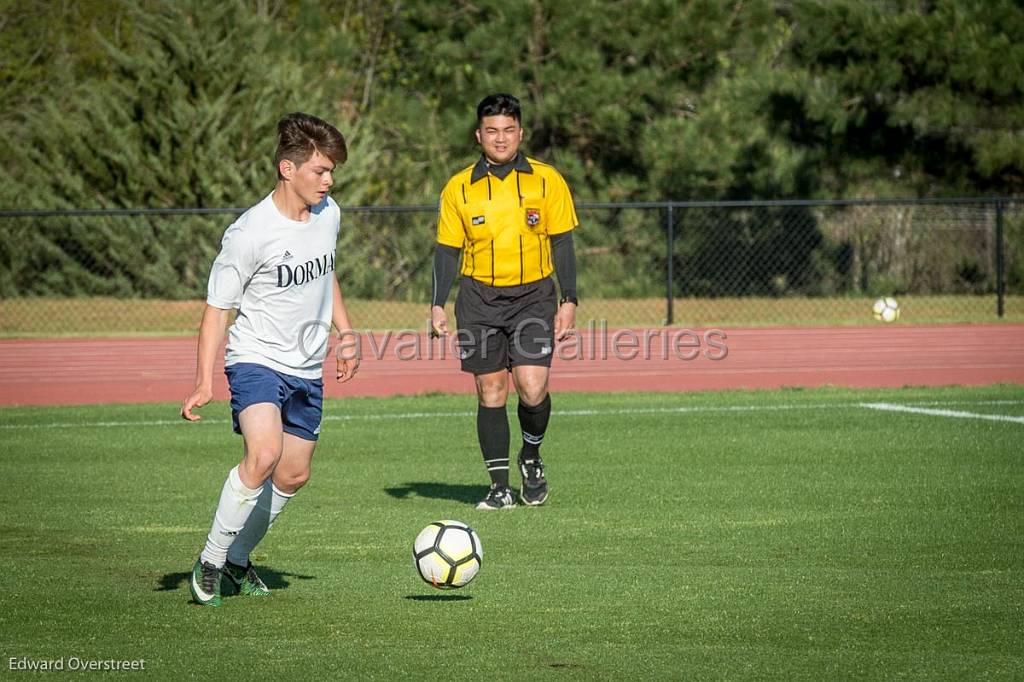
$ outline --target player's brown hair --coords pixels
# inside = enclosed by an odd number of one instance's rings
[[[275,156],[275,166],[279,169],[281,160],[290,160],[298,166],[310,159],[314,153],[318,152],[329,158],[338,166],[344,164],[347,159],[347,147],[343,135],[333,126],[320,118],[300,112],[296,112],[283,117],[278,123],[278,145]]]

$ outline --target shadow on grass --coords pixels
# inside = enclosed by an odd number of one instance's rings
[[[315,580],[315,576],[297,574],[278,571],[260,564],[257,569],[260,577],[269,589],[278,590],[288,588],[293,580]],[[188,583],[191,576],[191,572],[167,573],[159,579],[159,586],[153,591],[173,591],[181,589],[187,589]],[[222,587],[226,594],[231,594],[234,590],[228,589],[230,584],[225,578]]]
[[[412,482],[398,486],[384,489],[387,494],[397,499],[404,499],[414,496],[435,499],[442,499],[473,504],[479,501],[486,492],[486,486],[482,485],[454,484],[431,482]]]
[[[473,599],[470,595],[454,594],[438,594],[434,595],[408,595],[404,598],[412,601],[427,602],[443,602],[464,601]]]

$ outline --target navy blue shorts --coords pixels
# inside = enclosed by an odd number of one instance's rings
[[[322,415],[323,389],[322,379],[305,379],[278,372],[265,366],[252,363],[238,363],[225,368],[231,394],[232,423],[235,433],[241,434],[238,416],[248,406],[259,403],[271,403],[277,405],[281,413],[283,431],[306,440],[317,441],[319,434]]]

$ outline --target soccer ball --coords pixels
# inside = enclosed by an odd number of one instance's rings
[[[413,564],[423,580],[438,589],[450,589],[465,586],[476,576],[482,564],[483,550],[479,537],[474,530],[462,522],[451,520],[441,520],[429,524],[416,537],[413,546]]]
[[[886,296],[876,299],[872,307],[873,315],[876,320],[887,322],[892,322],[899,318],[900,314],[900,310],[898,302],[892,297]]]

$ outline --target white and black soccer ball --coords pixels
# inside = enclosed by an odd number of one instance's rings
[[[427,525],[417,536],[413,545],[413,559],[416,570],[424,581],[439,589],[450,589],[465,586],[474,578],[481,568],[483,556],[482,543],[474,530],[462,522],[451,520],[440,520]]]
[[[872,307],[873,316],[877,320],[884,322],[892,322],[898,319],[900,315],[900,308],[898,303],[895,298],[886,295],[875,300]]]

